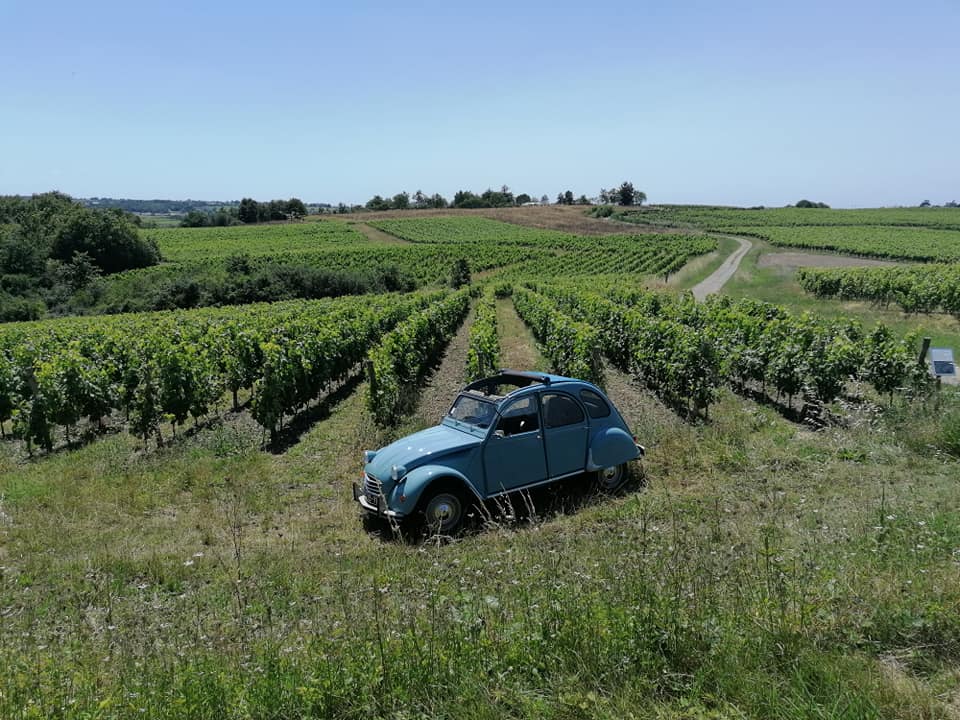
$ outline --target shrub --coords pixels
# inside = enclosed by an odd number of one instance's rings
[[[157,264],[161,258],[156,243],[150,238],[141,238],[135,226],[120,211],[101,211],[78,208],[69,214],[54,235],[51,251],[51,257],[65,262],[71,260],[76,253],[86,253],[103,272],[108,274]]]
[[[939,435],[939,443],[943,450],[955,456],[960,457],[960,406],[955,406],[946,412],[943,417]]]

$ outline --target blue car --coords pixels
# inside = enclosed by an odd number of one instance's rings
[[[423,518],[429,531],[450,536],[461,528],[467,509],[491,498],[586,473],[592,473],[602,491],[617,491],[628,479],[628,463],[642,456],[645,450],[635,440],[619,412],[599,388],[589,382],[550,374],[505,370],[466,386],[459,394],[440,425],[412,434],[376,451],[366,451],[363,479],[353,487],[353,496],[367,514],[396,520]]]

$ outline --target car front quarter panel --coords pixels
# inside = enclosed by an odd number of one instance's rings
[[[463,484],[466,493],[471,494],[481,499],[475,488],[462,473],[450,467],[443,465],[423,465],[412,470],[394,486],[387,496],[387,506],[401,516],[407,516],[413,513],[423,493],[434,482],[441,479],[454,479]]]
[[[594,471],[622,464],[640,457],[640,452],[632,436],[621,428],[613,427],[606,427],[597,431],[591,439],[587,470]]]

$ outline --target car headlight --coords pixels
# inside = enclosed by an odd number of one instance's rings
[[[406,475],[407,471],[405,467],[401,465],[392,465],[390,476],[393,481],[398,481]]]

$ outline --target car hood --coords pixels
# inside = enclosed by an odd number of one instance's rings
[[[415,467],[428,463],[439,457],[480,445],[483,440],[470,434],[443,425],[439,425],[402,438],[379,450],[372,461],[366,465],[365,471],[382,482],[389,480],[392,467],[396,465],[402,465],[409,471]]]

